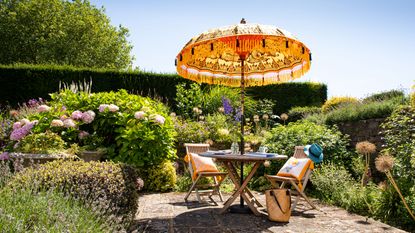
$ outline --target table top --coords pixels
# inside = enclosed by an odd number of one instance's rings
[[[201,153],[198,155],[205,157],[214,158],[221,161],[240,161],[244,162],[251,161],[259,161],[272,160],[276,160],[287,159],[287,155],[280,155],[273,153],[262,153],[254,152],[246,153],[243,155],[238,154],[222,153],[213,151],[209,151],[207,152]]]

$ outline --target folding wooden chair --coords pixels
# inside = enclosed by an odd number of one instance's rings
[[[278,183],[276,182],[281,182],[281,184],[279,188],[284,188],[285,185],[288,184],[295,188],[295,192],[291,192],[297,196],[294,202],[293,201],[292,210],[294,210],[295,209],[300,197],[301,197],[311,205],[314,209],[318,209],[305,194],[304,191],[312,172],[313,167],[313,163],[310,163],[302,179],[298,180],[297,178],[291,177],[282,176],[274,175],[265,175],[266,177],[271,183],[274,188],[278,187]],[[297,146],[296,145],[295,150],[293,157],[299,159],[304,158],[308,158],[306,154],[304,152],[304,146]]]
[[[191,175],[193,184],[192,185],[184,199],[186,202],[190,194],[194,191],[196,194],[198,201],[201,202],[200,196],[206,195],[214,202],[216,202],[212,199],[212,195],[219,195],[220,200],[223,202],[223,197],[219,188],[221,184],[227,176],[227,172],[223,172],[215,171],[198,172],[196,178],[193,174],[194,169],[192,163],[192,158],[190,158],[188,164],[189,171]],[[209,144],[203,144],[185,143],[186,150],[187,156],[192,156],[191,152],[192,153],[197,154],[205,152],[209,150]],[[209,177],[213,178],[213,184],[198,184],[202,177]],[[201,190],[199,189],[212,188],[207,190]],[[209,158],[204,158],[207,159]]]

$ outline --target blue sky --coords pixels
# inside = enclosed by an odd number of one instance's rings
[[[294,1],[266,0],[243,0],[177,1],[91,0],[91,3],[98,7],[104,6],[106,14],[110,17],[113,25],[123,25],[131,31],[129,39],[134,47],[132,52],[135,57],[134,65],[145,71],[175,73],[174,59],[177,54],[191,38],[208,29],[238,23],[243,16],[248,22],[275,25],[294,34],[311,49],[313,56],[311,70],[298,81],[313,81],[328,84],[328,96],[352,96],[361,98],[373,93],[394,89],[402,89],[408,92],[415,81],[414,71],[415,63],[415,1],[407,0],[386,1],[382,0],[368,0],[364,1],[352,0],[345,1],[323,0],[298,0]]]

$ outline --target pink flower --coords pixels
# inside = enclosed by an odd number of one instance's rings
[[[20,122],[15,122],[13,125],[13,130],[15,130],[21,128],[23,124]]]
[[[89,133],[85,131],[80,131],[78,135],[78,137],[82,140],[84,138],[89,136]]]
[[[74,111],[71,115],[72,119],[77,120],[78,120],[82,119],[83,113],[81,111],[78,110]]]
[[[8,152],[4,152],[0,154],[0,160],[8,160],[9,158],[9,153]]]
[[[60,120],[54,119],[56,120],[52,120],[51,125],[51,127],[60,127],[64,126],[64,124],[62,120]]]
[[[109,105],[107,104],[101,104],[98,109],[100,113],[101,112],[104,112],[107,107],[108,109]]]
[[[73,129],[76,125],[74,121],[72,119],[68,118],[69,119],[66,119],[63,121],[64,127],[68,128],[72,127]]]
[[[136,113],[135,111],[134,117],[137,119],[143,119],[145,115],[145,112],[143,111],[137,111]]]
[[[62,115],[60,118],[60,120],[65,121],[63,120],[68,119],[68,116],[66,115]]]
[[[39,107],[38,105],[37,111],[40,112],[46,112],[50,110],[52,108],[46,105],[40,105]]]
[[[31,122],[26,119],[23,119],[25,123],[26,124],[22,124],[22,126],[13,130],[10,136],[10,140],[18,141],[24,137],[29,134],[34,125],[37,124],[38,121],[35,121]],[[22,123],[22,122],[23,121],[19,122]]]
[[[94,111],[90,110],[87,110],[89,111],[83,113],[81,118],[83,122],[87,124],[91,123],[94,119],[95,118],[95,114]]]
[[[110,104],[108,107],[109,111],[111,112],[115,112],[119,110],[119,107],[113,104]]]
[[[160,124],[164,124],[165,120],[166,119],[162,116],[157,114],[154,118],[156,122]]]

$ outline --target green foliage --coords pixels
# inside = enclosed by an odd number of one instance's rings
[[[322,111],[324,112],[328,112],[330,111],[346,105],[359,103],[358,99],[357,99],[353,97],[332,97],[326,101],[322,107]]]
[[[55,133],[48,131],[42,133],[34,134],[30,134],[22,139],[19,143],[15,150],[15,151],[20,152],[26,153],[41,154],[52,154],[62,152],[65,148],[65,143],[61,137]]]
[[[177,113],[182,116],[186,118],[190,118],[194,116],[194,114],[198,114],[193,111],[194,108],[199,108],[202,106],[203,102],[203,93],[201,89],[201,85],[196,83],[195,83],[190,84],[189,89],[185,83],[181,83],[176,86],[177,93],[175,99],[177,103]]]
[[[351,176],[346,169],[341,166],[336,165],[332,163],[326,163],[314,171],[311,180],[315,189],[315,195],[320,199],[326,202],[340,206],[350,211],[364,215],[371,215],[373,208],[372,206],[376,199],[380,195],[380,191],[374,186],[370,184],[369,186],[363,187],[356,181]]]
[[[386,91],[378,93],[373,94],[367,97],[362,100],[363,103],[376,102],[389,100],[394,99],[403,99],[405,98],[405,94],[403,91],[399,90],[389,90],[391,91]]]
[[[120,26],[118,28],[111,25],[110,20],[105,14],[104,9],[98,9],[87,0],[70,1],[60,0],[30,0],[22,1],[6,0],[0,2],[0,64],[22,63],[39,64],[51,64],[72,65],[80,67],[94,67],[123,69],[131,66],[132,60],[130,53],[132,46],[127,40],[128,32],[127,28]]]
[[[179,146],[183,145],[185,143],[202,143],[207,141],[210,137],[210,132],[205,121],[193,121],[189,119],[185,120],[178,118],[174,118],[175,129],[177,133],[177,141],[176,141]]]
[[[377,118],[384,118],[389,116],[401,103],[399,98],[380,102],[369,102],[365,104],[361,104],[359,103],[346,105],[336,109],[329,112],[325,115],[325,123],[330,125],[341,122],[354,121]]]
[[[406,179],[406,182],[415,186],[415,115],[415,109],[409,106],[402,106],[394,111],[392,114],[381,126],[384,137],[385,145],[382,152],[391,154],[395,159],[395,165],[393,171],[394,175],[400,178]]]
[[[9,184],[12,189],[30,187],[36,187],[40,190],[47,190],[54,189],[61,192],[65,195],[79,199],[84,203],[107,214],[122,217],[125,224],[129,224],[134,217],[137,209],[138,194],[138,190],[141,189],[143,184],[139,182],[138,173],[134,168],[125,164],[118,164],[111,162],[106,162],[102,163],[96,162],[70,161],[64,161],[58,160],[41,165],[37,168],[29,168],[17,174]]]
[[[215,113],[206,117],[206,121],[208,128],[210,132],[210,139],[216,143],[225,144],[229,149],[232,142],[239,141],[240,135],[240,123],[234,120],[231,115],[227,115],[219,113]]]
[[[321,113],[321,109],[320,107],[310,106],[312,107],[307,106],[305,107],[297,107],[291,108],[288,112],[288,117],[289,115],[288,121],[291,122],[297,121],[302,119],[305,118],[310,115],[315,114]]]
[[[177,178],[176,173],[175,167],[173,166],[172,162],[168,161],[166,161],[157,166],[146,169],[144,172],[145,175],[143,175],[145,184],[145,189],[151,191],[163,192],[167,191],[172,190],[175,188]]]
[[[117,230],[114,222],[109,221],[90,210],[74,199],[65,197],[57,192],[45,192],[33,193],[32,190],[24,189],[14,190],[8,189],[0,190],[0,208],[2,211],[0,214],[0,231],[3,232],[113,232]]]
[[[271,152],[293,156],[295,146],[307,145],[308,144],[317,143],[322,146],[324,153],[324,160],[327,162],[332,162],[339,165],[343,165],[349,170],[351,166],[351,160],[354,155],[346,150],[348,143],[348,138],[342,134],[336,127],[330,127],[322,125],[318,125],[314,123],[305,121],[290,122],[287,126],[280,125],[272,129],[266,138],[265,144]]]
[[[247,93],[257,100],[262,99],[268,99],[272,100],[275,104],[273,111],[274,114],[280,115],[281,113],[288,112],[288,110],[295,106],[315,106],[319,107],[326,101],[327,97],[327,86],[324,84],[308,82],[300,83],[302,82],[292,82],[288,83],[284,83],[264,86],[255,87],[251,87],[247,88]]]
[[[85,94],[87,93],[74,93],[67,90],[57,94],[52,94],[52,100],[49,104],[60,114],[65,114],[66,111],[69,116],[76,110],[84,111],[91,110],[96,110],[96,117],[90,124],[83,124],[79,125],[79,130],[88,132],[93,136],[105,139],[101,145],[96,145],[96,147],[102,146],[110,148],[108,154],[111,159],[128,163],[141,167],[156,165],[167,159],[173,159],[175,155],[174,142],[176,134],[171,118],[167,116],[168,110],[164,105],[149,98],[142,97],[137,95],[128,94],[124,89],[117,92]],[[119,109],[113,112],[108,110],[108,108],[104,111],[97,111],[104,104],[115,104]],[[143,111],[144,115],[142,119],[137,119],[134,114],[139,111]],[[41,127],[41,123],[44,118],[40,117],[38,125],[35,126],[34,130],[36,133],[36,128]],[[48,120],[45,125],[50,126],[50,121],[54,118],[47,118]],[[59,112],[63,105],[66,107],[65,112]],[[74,137],[77,138],[79,131],[75,131]],[[158,122],[159,117],[165,120],[162,122]],[[41,113],[44,114],[56,114],[54,113]]]

